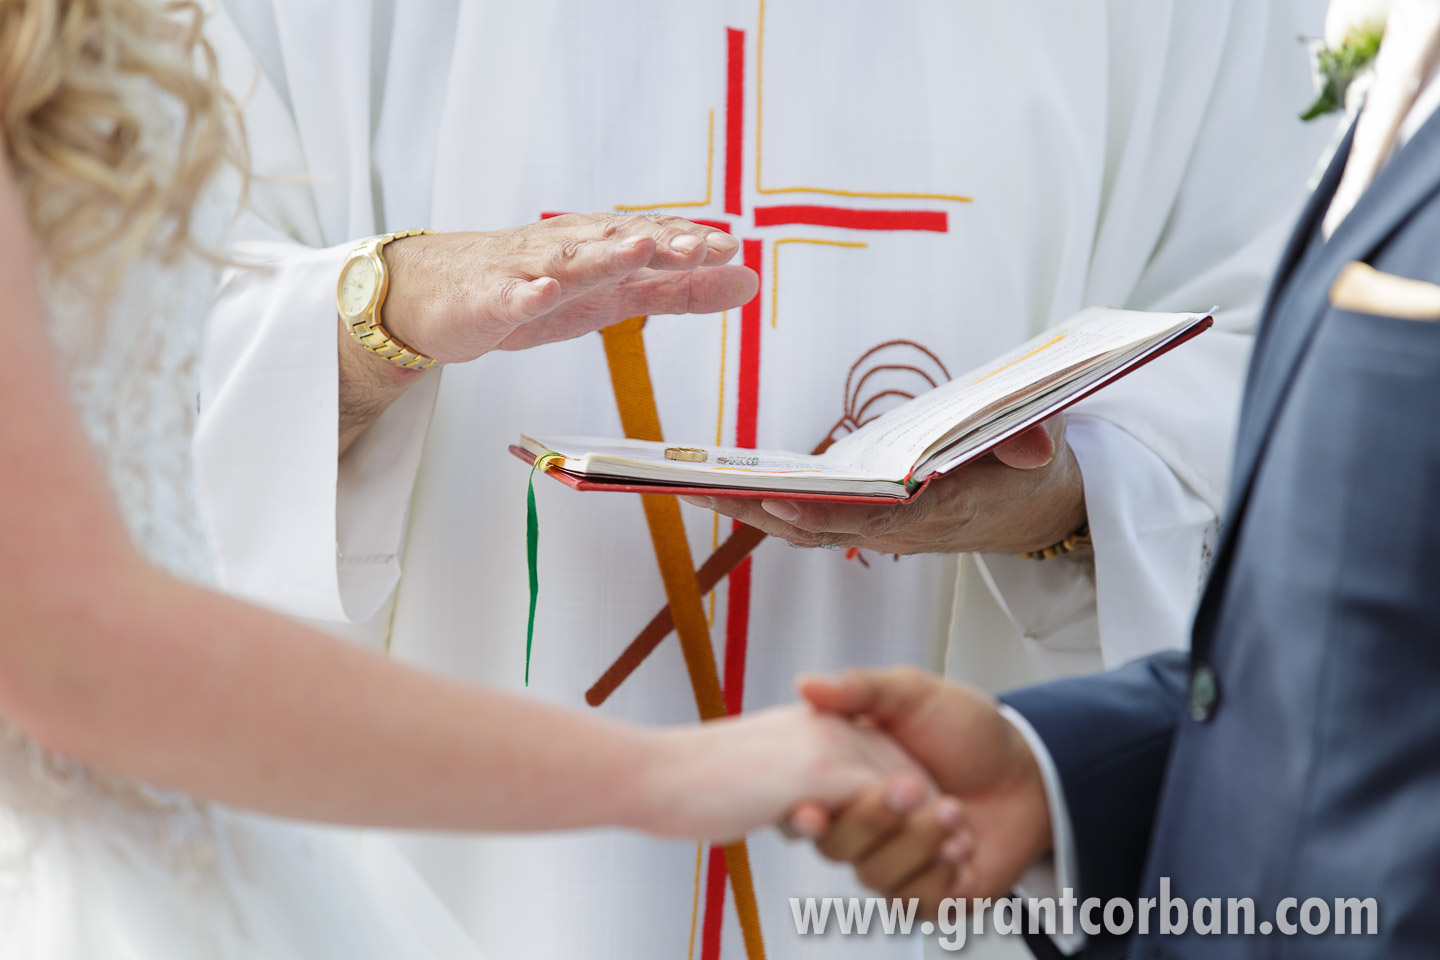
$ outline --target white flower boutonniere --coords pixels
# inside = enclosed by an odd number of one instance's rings
[[[1317,98],[1300,117],[1307,122],[1343,109],[1350,116],[1357,111],[1373,77],[1373,63],[1385,31],[1391,0],[1332,0],[1327,13],[1324,40],[1311,40],[1312,68]]]

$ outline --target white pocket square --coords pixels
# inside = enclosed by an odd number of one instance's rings
[[[1382,272],[1366,264],[1357,261],[1345,264],[1329,290],[1329,303],[1337,309],[1407,320],[1440,321],[1440,285]]]

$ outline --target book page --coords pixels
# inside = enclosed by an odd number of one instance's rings
[[[905,476],[935,448],[1005,410],[1007,406],[1097,366],[1116,353],[1128,353],[1150,341],[1159,340],[1197,319],[1198,315],[1148,313],[1096,308],[1082,312],[1008,353],[890,411],[841,440],[827,451],[826,458],[884,476]]]
[[[713,446],[681,447],[661,442],[581,437],[521,436],[521,446],[531,457],[551,452],[561,458],[559,469],[593,479],[628,480],[709,487],[832,492],[899,497],[906,495],[902,477],[884,478],[817,456],[790,452]],[[701,459],[689,460],[669,459],[667,450],[684,450]]]

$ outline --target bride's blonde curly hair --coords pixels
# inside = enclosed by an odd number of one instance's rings
[[[107,284],[137,255],[152,254],[169,259],[194,247],[189,228],[191,212],[215,173],[228,162],[244,170],[244,146],[237,113],[221,86],[214,52],[202,34],[204,14],[196,0],[0,0],[0,118],[8,159],[20,188],[38,252],[50,268],[62,274],[69,266],[98,255],[108,263]]]

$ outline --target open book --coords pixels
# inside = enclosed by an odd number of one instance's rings
[[[553,453],[543,466],[548,474],[577,489],[749,497],[830,500],[904,500],[914,497],[928,480],[984,455],[1000,442],[1041,421],[1211,326],[1209,315],[1146,313],[1099,308],[1086,310],[1005,355],[895,407],[834,443],[821,455],[684,443],[556,436],[524,437],[512,451],[528,461]]]

